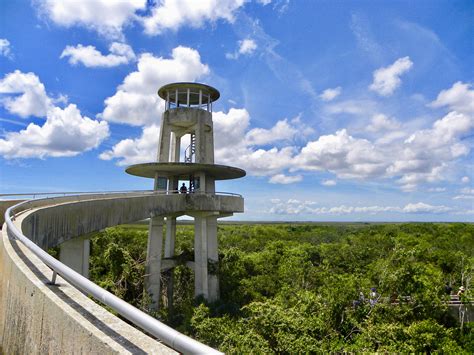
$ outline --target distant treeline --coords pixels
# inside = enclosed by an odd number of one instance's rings
[[[180,331],[227,353],[284,353],[355,352],[417,352],[474,353],[474,323],[461,324],[448,310],[449,293],[456,293],[460,286],[464,286],[463,300],[472,297],[472,284],[474,273],[474,225],[459,223],[353,224],[299,224],[220,224],[218,229],[220,263],[212,270],[220,275],[221,301],[211,304],[193,298],[193,274],[183,263],[193,259],[193,226],[178,225],[176,251],[180,264],[175,270],[175,288],[172,314],[165,306],[155,315]],[[147,225],[137,224],[108,229],[92,237],[91,266],[90,274],[93,281],[140,308],[146,309],[149,301],[143,285],[147,238]],[[164,275],[162,281],[165,287],[168,278]],[[166,290],[162,287],[164,302]]]

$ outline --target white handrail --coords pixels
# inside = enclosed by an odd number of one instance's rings
[[[15,196],[46,196],[59,195],[63,196],[76,195],[81,195],[94,194],[98,195],[115,194],[125,193],[152,194],[164,194],[179,193],[179,190],[131,190],[127,191],[98,191],[76,192],[50,192],[28,193],[16,193],[0,194],[0,197]],[[224,195],[242,197],[242,195],[236,193],[226,192],[213,192],[215,193],[195,191],[194,194],[217,195]]]
[[[28,200],[13,206],[7,209],[5,213],[5,222],[7,226],[7,232],[9,237],[20,241],[34,254],[54,271],[73,285],[111,308],[137,326],[155,336],[167,345],[176,350],[185,354],[222,354],[222,353],[183,334],[166,325],[126,302],[99,286],[62,263],[50,255],[25,236],[17,229],[12,220],[13,214],[16,209],[28,204]]]

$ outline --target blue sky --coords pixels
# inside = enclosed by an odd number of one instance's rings
[[[245,179],[218,183],[217,190],[241,193],[245,196],[246,212],[236,218],[247,220],[376,221],[474,221],[474,163],[473,159],[474,107],[473,69],[474,57],[473,7],[471,1],[360,1],[208,0],[116,1],[37,0],[0,2],[0,193],[151,189],[152,181],[127,175],[124,170],[129,164],[154,161],[163,102],[155,94],[160,86],[173,81],[200,81],[218,88],[222,96],[213,107],[217,162],[246,169]]]

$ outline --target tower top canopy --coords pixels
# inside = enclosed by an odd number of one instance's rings
[[[185,82],[178,82],[176,83],[172,83],[162,86],[158,91],[158,96],[167,101],[171,100],[176,101],[176,94],[179,103],[186,103],[190,105],[195,105],[214,102],[221,96],[218,90],[210,86],[201,83]]]

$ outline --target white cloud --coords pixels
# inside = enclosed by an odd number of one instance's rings
[[[46,122],[41,126],[31,123],[25,129],[18,132],[7,132],[5,139],[0,139],[0,154],[8,159],[15,158],[37,158],[74,156],[97,147],[109,134],[109,130],[107,122],[100,122],[81,115],[75,104],[71,104],[63,109],[56,107],[49,109],[47,113]]]
[[[316,140],[309,141],[300,150],[295,144],[302,136],[306,136],[307,129],[298,118],[292,120],[284,119],[277,122],[273,127],[250,129],[250,115],[246,110],[233,108],[226,112],[216,112],[213,115],[215,144],[215,163],[238,166],[248,171],[249,175],[268,176],[272,182],[285,182],[295,180],[296,173],[302,171],[329,172],[339,179],[357,179],[362,180],[391,179],[396,181],[404,191],[412,191],[418,189],[419,185],[426,183],[435,183],[445,179],[455,166],[457,160],[466,156],[471,148],[466,138],[474,126],[474,118],[453,111],[433,123],[432,128],[415,130],[409,137],[402,129],[408,128],[395,120],[382,115],[373,116],[369,131],[389,131],[387,135],[396,134],[389,139],[385,136],[371,140],[355,137],[345,129],[340,130],[333,134],[320,135]],[[136,143],[136,140],[129,140],[127,144]],[[117,154],[111,157],[118,158]]]
[[[282,170],[289,168],[292,164],[292,160],[295,152],[295,147],[287,146],[280,149],[275,147],[268,149],[256,149],[252,146],[256,143],[261,144],[268,144],[283,139],[289,139],[288,134],[280,130],[281,127],[288,124],[287,120],[280,121],[273,127],[268,130],[260,129],[263,137],[258,137],[255,130],[251,130],[247,133],[250,121],[249,113],[244,109],[230,109],[228,113],[220,112],[213,113],[215,145],[215,157],[216,163],[238,166],[246,170],[250,174],[258,176],[269,176],[281,174]],[[268,132],[276,132],[276,136],[272,137]],[[295,130],[291,126],[287,126],[290,131]]]
[[[245,40],[238,41],[239,48],[233,53],[226,53],[226,58],[231,59],[236,59],[241,55],[250,55],[256,51],[257,47],[257,46],[256,42],[252,39],[243,39]]]
[[[422,202],[418,202],[418,203],[411,204],[411,203],[406,205],[402,210],[403,212],[408,213],[439,213],[448,212],[452,210],[452,208],[446,206],[440,205],[442,206],[435,206],[427,204]]]
[[[391,65],[387,67],[380,68],[374,71],[373,76],[373,83],[369,87],[369,89],[376,92],[382,96],[389,96],[400,86],[401,82],[400,76],[406,72],[410,70],[413,64],[409,57],[400,58]]]
[[[454,84],[451,88],[446,90],[442,90],[438,95],[436,100],[430,103],[430,106],[435,107],[441,107],[448,106],[452,110],[457,111],[463,113],[467,115],[474,114],[474,90],[470,89],[472,85],[463,83],[459,81]]]
[[[367,127],[367,131],[371,132],[388,131],[392,131],[400,128],[401,127],[400,123],[393,119],[388,118],[386,115],[382,114],[377,114],[372,116],[372,118],[371,122]]]
[[[151,35],[161,34],[166,30],[177,30],[181,27],[186,25],[196,28],[203,26],[205,22],[215,22],[222,19],[229,22],[233,22],[235,12],[246,2],[243,0],[202,0],[198,1],[188,0],[162,0],[152,8],[150,16],[141,18],[146,34]]]
[[[328,135],[320,136],[318,140],[309,142],[301,151],[299,155],[295,157],[295,161],[299,169],[317,171],[328,171],[333,173],[342,178],[365,178],[371,176],[379,176],[384,174],[386,166],[385,162],[386,158],[372,143],[365,139],[360,139],[350,136],[345,129],[336,132],[334,135]]]
[[[461,194],[454,197],[453,196],[453,200],[474,200],[474,188],[464,188],[460,190],[460,192]]]
[[[375,111],[376,107],[376,102],[369,100],[347,100],[344,101],[326,105],[324,108],[325,113],[331,114],[342,114],[363,115],[365,116],[371,114]]]
[[[323,91],[322,94],[319,95],[320,99],[324,101],[331,101],[340,95],[342,91],[341,87],[337,87],[335,88],[329,88]]]
[[[24,118],[31,116],[44,117],[46,114],[48,108],[51,104],[51,99],[47,96],[45,88],[37,76],[33,73],[23,73],[17,69],[16,71],[6,74],[4,78],[0,80],[0,94],[9,94],[13,96],[2,97],[0,102],[9,112]]]
[[[172,58],[168,59],[161,57],[156,57],[149,53],[145,53],[140,56],[137,65],[138,70],[127,75],[123,82],[118,88],[116,93],[105,100],[105,109],[99,116],[107,121],[135,125],[150,125],[160,121],[160,115],[164,107],[163,101],[159,99],[156,93],[161,86],[171,82],[188,81],[194,81],[209,73],[209,67],[201,62],[200,54],[196,50],[186,47],[179,46],[173,49],[172,54]]]
[[[446,191],[446,188],[438,187],[434,188],[429,188],[428,191],[431,192],[442,192]]]
[[[105,151],[99,155],[99,159],[106,160],[118,159],[117,164],[121,166],[149,162],[156,161],[157,148],[158,144],[160,129],[159,125],[152,125],[144,128],[140,137],[135,139],[125,139],[116,144],[111,150]]]
[[[272,176],[269,181],[270,183],[275,184],[290,184],[302,181],[303,177],[300,175],[293,176],[289,176],[282,174],[279,174]]]
[[[331,207],[311,207],[315,204],[310,201],[300,201],[292,199],[285,202],[286,201],[276,200],[271,200],[273,205],[268,212],[273,214],[290,215],[336,215],[359,214],[401,213],[406,214],[426,213],[433,214],[449,212],[454,212],[453,208],[441,205],[431,205],[421,202],[408,204],[403,207],[393,206],[349,206],[343,205]]]
[[[255,128],[251,130],[245,135],[245,139],[248,145],[263,145],[283,140],[291,141],[298,132],[298,130],[294,127],[289,124],[287,119],[279,121],[270,129]]]
[[[59,1],[53,0],[35,0],[34,2],[38,7],[40,14],[47,17],[56,24],[64,27],[81,26],[97,32],[101,35],[114,39],[123,39],[122,31],[124,27],[136,19],[135,11],[145,9],[147,1],[143,0],[114,1],[106,0],[87,0],[83,1],[71,0],[63,0]]]
[[[7,58],[12,58],[10,43],[7,39],[0,38],[0,56],[3,56]]]
[[[255,41],[252,39],[245,39],[241,41],[239,41],[239,54],[243,54],[246,55],[251,54],[257,49],[257,45]]]
[[[332,186],[336,186],[337,184],[338,183],[334,180],[325,180],[321,182],[321,185],[329,187]]]
[[[126,64],[135,59],[135,54],[132,48],[125,43],[113,42],[109,48],[110,54],[104,55],[93,46],[84,46],[79,43],[76,47],[70,46],[66,46],[61,55],[60,58],[69,57],[68,62],[73,65],[76,65],[80,63],[87,67],[114,67],[122,64]]]
[[[465,184],[469,183],[470,182],[470,178],[467,176],[465,176],[461,178],[461,182]]]

